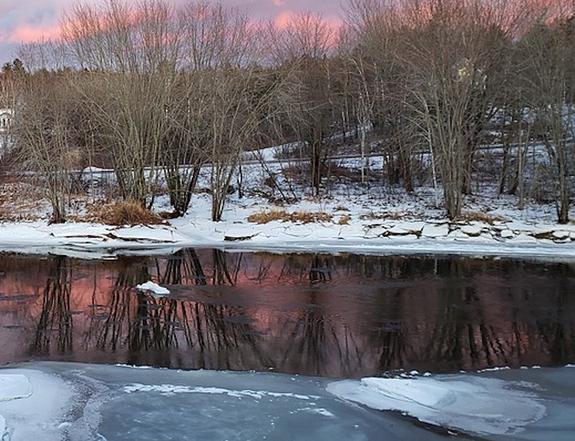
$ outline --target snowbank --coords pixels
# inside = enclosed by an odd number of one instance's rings
[[[541,419],[545,414],[545,407],[536,399],[534,394],[525,389],[527,384],[518,385],[498,379],[469,376],[463,377],[452,376],[434,379],[430,378],[400,379],[366,378],[359,381],[342,381],[329,384],[327,390],[342,399],[359,403],[377,410],[400,411],[426,423],[483,435],[495,435],[514,434],[522,430],[528,425]]]
[[[209,247],[248,251],[349,252],[368,254],[445,254],[479,256],[508,256],[553,259],[575,259],[575,225],[559,226],[536,224],[501,223],[494,225],[476,223],[467,225],[450,224],[445,221],[410,222],[384,221],[373,222],[365,221],[342,225],[333,222],[306,224],[276,221],[263,225],[249,223],[240,212],[227,221],[215,223],[208,220],[189,217],[175,220],[171,226],[138,226],[122,228],[90,224],[71,224],[47,226],[41,223],[11,224],[0,224],[0,250],[31,254],[58,254],[81,258],[112,258],[118,255],[150,255],[169,254],[183,248],[204,248]],[[230,241],[229,237],[242,237],[242,240]]]
[[[506,256],[575,259],[575,224],[555,225],[556,211],[554,204],[527,204],[524,209],[517,209],[517,197],[498,194],[497,188],[481,188],[471,197],[466,198],[464,209],[467,221],[451,222],[445,218],[445,211],[438,202],[437,192],[430,187],[421,187],[409,194],[394,188],[366,188],[356,185],[335,185],[329,195],[321,199],[306,197],[304,188],[285,195],[290,198],[296,195],[301,199],[279,206],[269,201],[281,199],[277,191],[265,184],[270,175],[256,162],[243,168],[244,195],[240,198],[238,192],[229,195],[222,222],[211,222],[211,196],[204,191],[194,195],[191,208],[186,216],[171,221],[171,225],[120,227],[81,223],[48,226],[45,221],[14,223],[0,223],[0,250],[40,254],[53,253],[86,258],[99,258],[135,254],[167,254],[186,247],[213,247],[243,250],[351,252],[387,254],[448,254]],[[266,224],[249,223],[248,219],[252,214],[282,209],[288,213],[322,213],[329,221],[310,223],[274,221]],[[159,212],[170,210],[169,196],[161,195],[156,198],[154,209]],[[205,169],[200,176],[199,189],[209,189],[209,170]],[[277,179],[282,179],[281,165],[272,163],[268,166]],[[347,159],[340,164],[352,169],[357,168],[359,159]],[[382,158],[372,158],[374,170],[383,168]],[[272,158],[276,148],[259,151],[268,158]],[[35,213],[48,218],[50,213]]]

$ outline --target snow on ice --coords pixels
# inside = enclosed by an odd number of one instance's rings
[[[539,420],[545,415],[545,406],[538,401],[533,393],[515,387],[513,383],[503,381],[498,379],[469,376],[445,376],[436,378],[416,378],[412,379],[394,378],[365,378],[359,381],[351,380],[331,383],[328,387],[328,391],[343,399],[359,403],[377,410],[400,411],[426,423],[479,434],[488,435],[514,434],[526,426]]]
[[[427,423],[482,436],[488,440],[571,441],[575,428],[573,420],[575,381],[568,368],[516,370],[511,369],[475,374],[420,376],[413,378],[369,378],[343,381],[277,374],[248,372],[183,371],[166,369],[134,369],[126,367],[64,363],[33,363],[0,371],[0,427],[3,431],[2,441],[54,441],[64,439],[72,441],[126,441],[191,440],[213,441],[225,439],[244,441],[259,439],[321,441],[360,441],[368,439],[391,439],[399,441],[439,441],[445,439],[443,434],[414,424],[411,420],[375,410],[399,411]]]
[[[148,291],[152,293],[153,295],[158,296],[162,296],[169,295],[170,291],[166,288],[159,285],[151,281],[145,282],[147,283],[137,285],[136,289],[140,291]]]

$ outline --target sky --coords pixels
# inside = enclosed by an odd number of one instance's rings
[[[54,37],[58,35],[58,23],[63,12],[74,4],[75,0],[0,0],[0,64],[14,59],[17,54],[18,47],[23,43],[31,42]],[[321,12],[327,19],[336,20],[339,16],[340,0],[219,0],[223,4],[242,8],[255,19],[272,18],[280,22],[285,21],[290,14],[301,11]],[[102,0],[83,0],[88,3],[96,3]],[[187,0],[167,0],[177,4]]]

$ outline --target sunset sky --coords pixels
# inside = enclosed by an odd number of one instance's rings
[[[0,0],[0,62],[5,62],[14,58],[18,48],[21,43],[57,36],[59,20],[63,11],[73,5],[75,0]],[[328,18],[332,20],[337,19],[340,8],[340,0],[220,0],[223,4],[241,7],[255,18],[273,18],[280,22],[286,20],[290,13],[307,10],[308,11],[322,12]],[[176,4],[187,1],[185,0],[170,0]],[[102,0],[87,0],[89,2],[96,3]]]

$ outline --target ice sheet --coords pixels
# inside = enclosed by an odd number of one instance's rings
[[[332,383],[327,387],[328,391],[343,399],[362,404],[374,409],[402,412],[418,419],[423,422],[478,434],[489,435],[514,434],[522,430],[528,425],[541,419],[545,414],[545,406],[537,399],[533,391],[527,390],[529,383],[518,384],[497,379],[472,376],[452,376],[453,377],[400,379],[366,378],[359,381],[350,380]]]

